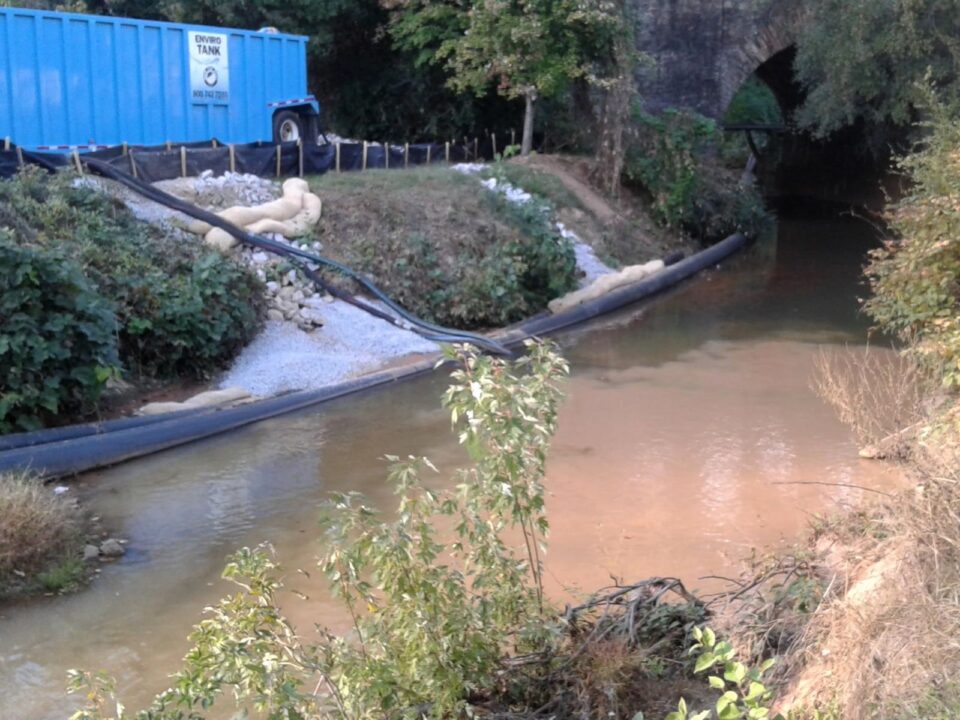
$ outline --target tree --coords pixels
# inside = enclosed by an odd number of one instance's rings
[[[807,90],[807,97],[797,116],[799,122],[822,137],[858,120],[904,126],[914,120],[919,84],[927,79],[947,101],[960,97],[960,17],[955,0],[811,0],[799,38],[796,65],[797,77]]]
[[[531,152],[536,104],[539,99],[558,95],[575,78],[590,77],[596,59],[610,57],[610,48],[623,24],[616,3],[605,0],[382,0],[384,6],[392,10],[391,34],[400,47],[418,52],[418,63],[441,64],[450,74],[448,85],[458,91],[485,94],[493,84],[501,97],[523,98],[525,106],[521,153],[527,156]]]

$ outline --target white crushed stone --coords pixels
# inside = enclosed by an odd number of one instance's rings
[[[155,187],[175,195],[206,209],[215,211],[238,205],[250,207],[271,201],[280,196],[280,185],[273,180],[250,174],[243,174],[229,171],[216,177],[210,169],[195,177],[178,178],[154,183]]]
[[[477,174],[487,169],[487,165],[480,163],[458,163],[450,167],[453,171],[468,175],[473,174]]]
[[[562,222],[557,222],[556,226],[561,235],[572,242],[578,268],[584,275],[579,282],[579,288],[585,287],[601,276],[615,273],[616,271],[605,264],[597,257],[592,246],[584,242],[576,233],[569,229]]]
[[[322,317],[323,327],[312,333],[305,332],[291,323],[274,321],[269,322],[262,333],[243,351],[232,367],[219,383],[219,388],[240,387],[254,395],[270,396],[289,391],[318,389],[376,369],[388,361],[415,353],[431,353],[439,350],[439,346],[411,332],[396,327],[342,301],[316,303],[317,313]]]

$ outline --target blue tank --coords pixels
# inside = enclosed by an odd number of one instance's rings
[[[202,141],[214,138],[227,142],[316,140],[319,106],[307,90],[306,55],[307,37],[267,31],[250,31],[101,16],[0,7],[0,136],[30,150],[92,149],[120,144],[149,145]]]

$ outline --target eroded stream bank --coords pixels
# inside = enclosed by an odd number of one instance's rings
[[[691,587],[703,587],[701,576],[730,573],[750,548],[793,536],[815,513],[860,500],[861,491],[816,482],[885,487],[897,482],[882,466],[859,460],[850,434],[809,389],[813,358],[820,344],[863,342],[867,325],[857,314],[858,273],[873,233],[861,220],[789,218],[781,221],[778,242],[758,245],[731,263],[642,308],[633,308],[560,339],[573,371],[547,478],[552,534],[548,566],[554,592],[602,585],[611,573],[632,579],[658,574],[680,575]],[[283,418],[87,477],[78,490],[110,527],[130,540],[130,553],[82,594],[5,608],[0,615],[0,718],[63,719],[73,706],[62,690],[67,667],[103,669],[119,678],[122,698],[135,707],[160,690],[186,648],[185,637],[203,607],[221,595],[225,587],[217,581],[225,556],[238,546],[271,540],[286,568],[313,568],[317,507],[330,490],[361,490],[382,508],[393,501],[384,484],[383,454],[426,454],[447,469],[463,458],[438,402],[446,377],[441,373],[292,417]],[[308,603],[290,599],[286,609],[303,632],[315,621],[338,623],[333,606],[306,580],[290,583],[312,596]]]

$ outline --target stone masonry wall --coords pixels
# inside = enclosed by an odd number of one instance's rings
[[[722,116],[736,91],[759,66],[793,44],[796,24],[802,16],[803,0],[630,0],[634,14],[637,46],[653,63],[641,64],[637,71],[637,80],[642,100],[649,111],[656,111],[671,107],[692,109],[715,119]]]

